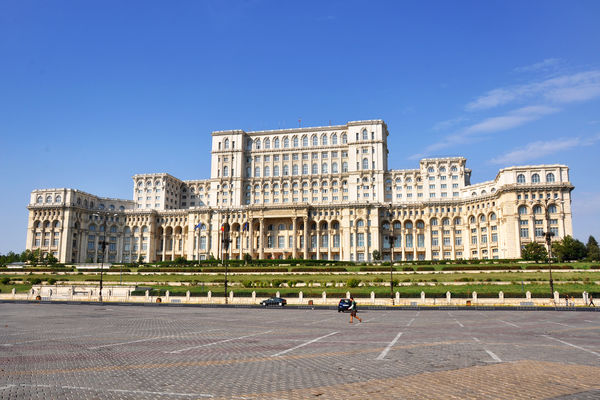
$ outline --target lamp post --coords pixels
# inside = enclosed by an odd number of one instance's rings
[[[112,214],[108,212],[104,212],[98,213],[91,214],[102,219],[104,228],[102,232],[103,234],[102,240],[98,243],[100,247],[101,251],[101,257],[100,280],[99,302],[102,303],[103,299],[102,300],[103,280],[103,263],[106,251],[106,247],[108,243],[106,240],[107,230],[107,220],[109,215],[116,216],[118,214]],[[122,283],[122,266],[121,268],[121,285]]]
[[[224,284],[225,296],[225,304],[228,304],[228,260],[229,262],[228,258],[227,261],[223,258],[223,262],[225,267],[225,280]],[[222,240],[225,253],[223,257],[227,256],[228,249],[230,244],[232,240],[228,237],[228,231],[226,234],[224,231],[224,236]]]
[[[548,202],[547,200],[545,206],[546,227],[546,231],[544,234],[545,239],[548,250],[548,254],[549,276],[549,280],[551,292],[551,298],[554,299],[554,292],[552,272],[551,266],[552,258],[552,238],[555,234],[550,229],[550,223],[548,207]]]
[[[389,235],[388,238],[390,246],[390,297],[392,300],[392,304],[394,303],[393,284],[393,256],[394,254],[393,249],[395,238],[393,235]]]

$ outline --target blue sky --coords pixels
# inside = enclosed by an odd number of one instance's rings
[[[390,168],[416,168],[420,156],[466,156],[475,183],[492,179],[501,167],[561,162],[571,167],[575,237],[585,241],[590,233],[600,240],[600,181],[597,177],[600,145],[600,1],[529,2],[517,1],[434,2],[408,1],[51,1],[3,0],[0,6],[0,167],[5,189],[0,199],[0,253],[25,249],[28,199],[34,188],[71,187],[104,196],[130,198],[133,173],[168,172],[182,179],[208,178],[210,131],[232,129],[256,130],[297,127],[300,118],[303,126],[341,124],[351,120],[383,118],[389,126]]]

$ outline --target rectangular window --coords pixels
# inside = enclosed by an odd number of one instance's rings
[[[325,234],[321,236],[321,247],[327,248],[329,246],[328,242],[328,238],[329,238],[328,234]]]
[[[443,236],[443,245],[446,246],[450,246],[451,244],[451,238],[449,236],[445,236],[444,238]]]
[[[202,250],[206,250],[207,238],[206,236],[201,236],[200,239],[200,249]]]
[[[461,246],[462,244],[462,237],[458,236],[460,237],[455,237],[455,245],[457,246]]]
[[[482,244],[486,244],[487,242],[487,235],[481,235],[481,242]]]
[[[339,248],[340,246],[340,236],[339,234],[335,234],[333,237],[333,247],[335,248]]]
[[[311,235],[311,248],[316,248],[317,246],[317,237],[315,235]]]
[[[357,233],[357,247],[364,247],[364,233]]]
[[[424,234],[417,234],[417,247],[424,247],[425,245]]]
[[[411,234],[407,234],[406,237],[406,247],[408,248],[412,248],[413,246],[413,235]]]
[[[432,237],[432,246],[439,246],[439,242],[438,237]]]
[[[471,244],[476,245],[477,243],[477,238],[476,236],[472,236],[471,239]]]
[[[529,238],[529,232],[528,228],[520,228],[520,237],[523,238]]]
[[[492,233],[491,237],[491,241],[494,243],[496,243],[498,241],[497,238],[497,233]]]
[[[544,232],[543,228],[539,227],[536,227],[535,230],[535,236],[538,237],[542,237],[544,236]]]
[[[282,249],[283,248],[285,247],[285,237],[283,236],[278,236],[278,248]]]

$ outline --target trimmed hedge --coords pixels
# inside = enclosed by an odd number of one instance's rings
[[[347,268],[341,267],[295,267],[297,268],[292,268],[291,267],[290,272],[348,272]]]
[[[231,269],[230,272],[254,272],[258,273],[265,272],[288,272],[288,267],[282,267],[274,268],[276,267],[253,268],[243,268],[239,268]],[[202,268],[202,272],[225,273],[225,267],[220,267],[218,268]]]

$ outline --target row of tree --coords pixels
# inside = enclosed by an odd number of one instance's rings
[[[54,255],[50,253],[44,256],[40,249],[32,250],[27,249],[21,253],[16,253],[12,251],[9,252],[5,255],[0,255],[0,265],[5,265],[10,263],[21,262],[27,262],[31,264],[50,264],[48,265],[56,264],[58,261]]]
[[[567,261],[587,260],[590,261],[600,261],[600,248],[596,240],[593,236],[589,236],[587,244],[575,239],[570,236],[566,236],[562,240],[556,241],[552,243],[552,257],[560,262]],[[526,245],[522,250],[522,258],[527,261],[544,262],[548,261],[548,253],[546,247],[542,243],[533,242]]]
[[[590,235],[587,245],[569,235],[560,240],[552,243],[552,254],[553,258],[560,262],[567,261],[587,260],[592,261],[600,261],[600,248],[595,238]],[[27,262],[31,264],[43,264],[50,265],[55,264],[59,261],[50,253],[44,256],[40,249],[32,250],[27,249],[21,253],[10,252],[5,255],[0,255],[0,265],[4,265],[16,262]],[[546,248],[542,243],[533,242],[526,245],[522,250],[522,256],[523,260],[539,262],[544,262],[548,260],[548,253]],[[373,256],[376,261],[382,257],[378,250],[374,250]],[[251,261],[251,257],[247,253],[245,256],[246,261]],[[187,261],[181,257],[180,262],[184,264]],[[143,258],[140,258],[139,263],[143,263]]]

